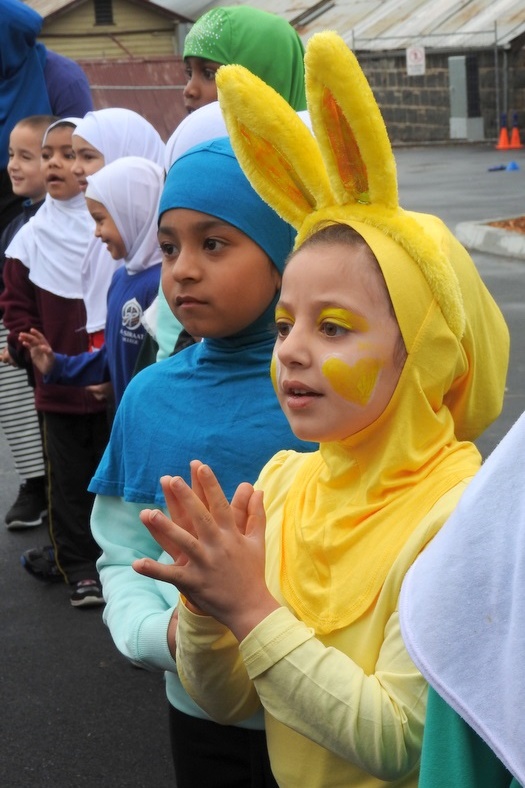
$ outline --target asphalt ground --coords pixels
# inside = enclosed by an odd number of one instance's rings
[[[0,527],[0,616],[2,635],[0,649],[0,788],[26,788],[52,785],[56,788],[161,788],[174,785],[167,729],[167,715],[162,676],[131,667],[117,652],[101,619],[100,609],[80,610],[71,608],[67,586],[42,584],[27,575],[18,562],[21,551],[48,542],[44,527],[22,532],[10,532]],[[515,216],[525,214],[525,150],[498,151],[488,144],[396,148],[401,203],[404,207],[438,214],[452,230],[457,223]],[[502,417],[477,441],[484,456],[491,451],[525,407],[525,260],[486,254],[483,250],[471,252],[476,265],[507,319],[512,337],[511,362]],[[16,496],[19,482],[5,439],[0,434],[0,522]],[[516,161],[520,170],[488,172],[490,167]]]

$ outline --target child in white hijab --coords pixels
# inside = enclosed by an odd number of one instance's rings
[[[164,143],[155,128],[144,118],[134,111],[123,108],[107,108],[87,113],[79,123],[73,135],[73,146],[75,153],[73,172],[77,178],[82,191],[86,190],[88,176],[121,157],[136,156],[150,160],[160,166],[164,165]],[[103,332],[106,321],[106,296],[114,271],[123,264],[123,260],[114,260],[97,237],[92,237],[84,258],[81,271],[82,281],[82,294],[86,307],[86,329],[91,338],[92,347],[100,347],[103,341]]]
[[[9,331],[8,344],[24,352],[19,340],[19,333],[35,327],[46,335],[57,351],[73,355],[87,350],[86,316],[81,287],[81,265],[94,230],[94,224],[71,168],[73,158],[72,135],[77,119],[69,118],[50,125],[43,140],[42,162],[47,194],[44,204],[34,217],[23,226],[7,249],[4,276],[6,288],[2,296],[5,324]],[[93,497],[86,489],[108,440],[108,426],[105,403],[99,402],[85,388],[45,385],[39,372],[35,370],[35,404],[37,411],[43,414],[46,456],[49,478],[49,529],[54,550],[50,547],[27,550],[22,557],[22,562],[29,572],[42,579],[64,580],[73,586],[71,604],[75,606],[100,605],[103,601],[95,564],[99,551],[92,537],[89,522]]]
[[[124,264],[114,272],[107,296],[107,316],[104,343],[100,350],[73,356],[55,353],[44,335],[35,329],[20,336],[24,346],[30,349],[33,362],[44,376],[45,383],[60,383],[72,385],[91,385],[112,380],[116,407],[134,371],[136,360],[145,332],[142,322],[143,311],[148,307],[156,296],[159,282],[162,256],[157,239],[157,221],[158,205],[164,181],[164,170],[155,163],[139,157],[124,157],[116,160],[88,178],[86,197],[87,206],[96,224],[95,234],[113,260],[123,260]]]

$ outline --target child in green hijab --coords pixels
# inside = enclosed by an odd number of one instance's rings
[[[183,54],[188,80],[184,93],[184,101],[188,113],[217,101],[217,89],[215,83],[215,74],[221,65],[241,64],[272,87],[297,111],[306,109],[304,78],[304,49],[301,39],[293,27],[283,17],[244,5],[239,6],[213,8],[198,19],[186,37]],[[151,329],[155,336],[147,335],[140,356],[136,371],[140,371],[155,360],[162,360],[180,347],[177,337],[185,342],[184,334],[179,336],[180,326],[172,316],[160,287],[156,307],[155,327]],[[217,136],[216,130],[210,125],[210,137],[199,133],[199,141]]]
[[[217,99],[217,92],[215,84],[215,73],[221,65],[241,64],[272,87],[296,110],[306,109],[304,82],[304,49],[301,39],[295,30],[283,17],[244,5],[237,6],[213,8],[198,19],[186,37],[183,54],[188,80],[184,93],[185,108],[190,112]]]

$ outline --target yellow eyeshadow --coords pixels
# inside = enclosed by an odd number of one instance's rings
[[[362,317],[342,308],[330,307],[321,311],[318,320],[319,324],[325,321],[330,321],[350,330],[357,331],[366,331],[368,328],[368,322]]]
[[[352,366],[338,358],[333,357],[326,360],[322,366],[322,372],[329,381],[334,391],[346,400],[363,406],[367,404],[374,390],[381,367],[380,361],[373,359],[362,359]]]
[[[291,322],[294,322],[292,317],[290,313],[285,309],[283,307],[277,306],[275,310],[275,321],[282,320],[287,320]]]

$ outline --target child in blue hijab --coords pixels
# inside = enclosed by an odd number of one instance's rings
[[[162,284],[167,301],[186,331],[203,340],[142,371],[128,385],[116,415],[111,440],[89,489],[97,494],[92,519],[92,531],[103,552],[99,564],[106,605],[104,617],[117,646],[136,665],[165,671],[177,787],[204,785],[210,788],[238,786],[276,786],[268,764],[262,716],[253,717],[236,726],[221,726],[211,721],[186,694],[178,678],[175,657],[177,589],[139,575],[130,566],[135,559],[145,556],[171,562],[143,525],[138,516],[143,507],[164,506],[160,477],[178,474],[189,481],[189,461],[205,455],[216,470],[227,496],[231,496],[242,479],[254,481],[265,462],[279,449],[313,450],[293,435],[275,397],[269,372],[274,340],[273,319],[284,262],[293,245],[295,231],[259,198],[242,172],[226,137],[195,146],[178,159],[170,170],[160,202],[159,239],[163,255]]]

